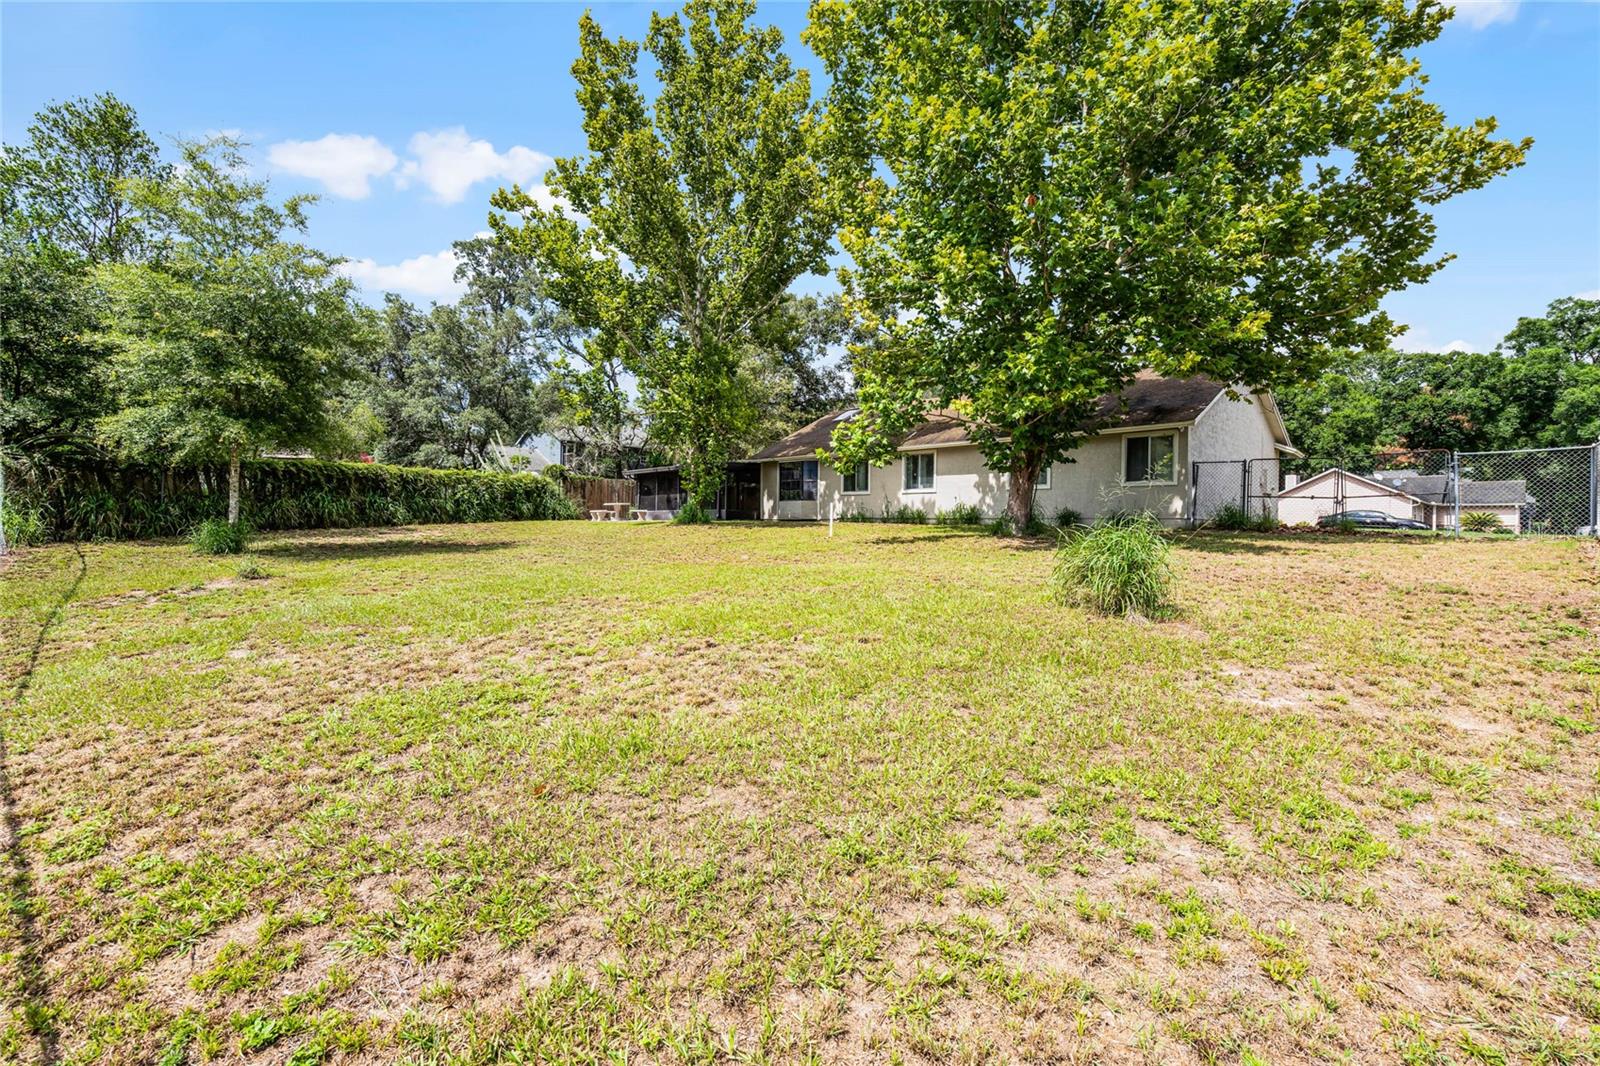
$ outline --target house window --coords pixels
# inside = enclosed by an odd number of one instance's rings
[[[815,501],[817,497],[818,463],[813,461],[779,463],[779,501]]]
[[[1051,487],[1051,472],[1052,468],[1050,464],[1045,464],[1036,475],[1034,483],[1035,490],[1049,490]]]
[[[842,474],[842,494],[866,494],[869,490],[869,466],[864,460]]]
[[[1154,435],[1124,437],[1124,484],[1175,484],[1175,433]]]
[[[903,490],[909,492],[919,492],[932,491],[934,487],[934,479],[935,457],[934,453],[926,453],[909,454],[904,457],[904,475]]]

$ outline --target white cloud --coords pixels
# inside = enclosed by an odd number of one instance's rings
[[[376,137],[362,135],[330,133],[315,141],[284,141],[270,146],[268,161],[275,169],[320,181],[333,195],[349,199],[362,199],[370,194],[370,179],[391,173],[399,162],[396,155]]]
[[[1426,327],[1412,326],[1394,342],[1394,348],[1399,351],[1425,353],[1479,352],[1492,349],[1493,345],[1481,346],[1464,339],[1455,339],[1445,342],[1437,341]]]
[[[1464,23],[1475,29],[1483,29],[1498,22],[1510,22],[1515,19],[1521,0],[1446,0],[1455,10],[1456,21]]]
[[[1576,299],[1589,300],[1600,300],[1600,289],[1595,289],[1575,294]]]
[[[369,258],[349,260],[339,266],[340,272],[371,293],[393,291],[416,298],[449,301],[455,300],[465,291],[465,285],[455,280],[454,274],[457,264],[457,257],[451,248],[439,252],[415,256],[394,264],[380,264]]]
[[[419,132],[410,139],[408,149],[412,157],[400,169],[396,179],[403,187],[414,180],[427,187],[436,199],[447,204],[460,202],[473,185],[492,179],[528,185],[540,178],[553,162],[549,156],[520,145],[498,152],[489,141],[471,138],[462,126],[432,132]]]

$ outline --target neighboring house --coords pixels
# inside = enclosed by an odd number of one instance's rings
[[[561,427],[552,431],[549,438],[556,442],[558,462],[575,473],[611,477],[625,476],[627,468],[637,468],[649,460],[651,453],[646,429],[641,426],[627,426],[612,436],[603,435],[582,427]]]
[[[1102,397],[1092,422],[1099,430],[1073,451],[1070,462],[1057,463],[1042,472],[1035,491],[1035,509],[1047,520],[1069,507],[1086,520],[1106,511],[1150,511],[1166,524],[1183,524],[1192,519],[1191,472],[1196,461],[1271,459],[1285,453],[1296,455],[1270,394],[1240,391],[1231,399],[1227,386],[1203,377],[1176,379],[1143,373],[1123,393]],[[812,520],[861,513],[876,517],[909,505],[930,516],[958,505],[975,505],[987,518],[1002,515],[1007,505],[1009,475],[989,469],[962,421],[949,413],[935,414],[900,441],[896,458],[882,467],[863,464],[842,473],[817,460],[818,448],[828,448],[834,428],[857,414],[853,409],[826,415],[754,455],[760,466],[761,518]]]
[[[1415,519],[1435,529],[1454,529],[1457,509],[1452,479],[1448,474],[1423,475],[1413,470],[1379,471],[1364,477],[1334,467],[1285,487],[1276,497],[1278,519],[1285,524],[1313,524],[1321,517],[1349,510],[1378,511],[1393,517]],[[1522,530],[1524,509],[1533,503],[1524,480],[1476,481],[1468,479],[1461,482],[1460,512],[1487,512],[1495,515],[1504,526],[1517,533]]]
[[[559,442],[547,434],[526,434],[514,445],[492,444],[487,448],[496,465],[507,468],[537,473],[558,461],[551,456],[559,455]]]

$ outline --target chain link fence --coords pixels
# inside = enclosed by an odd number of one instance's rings
[[[1234,514],[1246,519],[1268,518],[1286,526],[1329,524],[1342,515],[1374,524],[1474,533],[1597,535],[1600,522],[1600,444],[1573,447],[1486,452],[1458,452],[1442,449],[1387,450],[1355,457],[1304,456],[1192,462],[1189,511],[1194,525],[1214,524]]]

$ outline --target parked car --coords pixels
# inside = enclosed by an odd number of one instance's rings
[[[1320,517],[1317,523],[1319,527],[1328,528],[1343,526],[1349,524],[1366,529],[1426,530],[1430,527],[1418,520],[1393,516],[1380,511],[1368,510],[1350,510],[1327,515]]]

